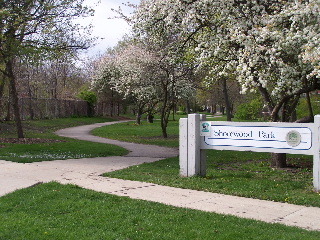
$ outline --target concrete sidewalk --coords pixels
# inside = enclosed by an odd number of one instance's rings
[[[115,144],[129,149],[130,153],[126,156],[118,157],[114,157],[61,160],[54,161],[25,164],[14,163],[6,161],[0,161],[0,197],[13,191],[40,183],[44,182],[57,181],[63,184],[71,183],[88,189],[121,196],[125,196],[136,199],[158,202],[170,205],[224,214],[228,214],[240,217],[264,221],[270,223],[278,223],[307,229],[320,231],[320,208],[300,206],[284,203],[280,203],[261,200],[244,198],[219,194],[198,191],[186,189],[181,189],[148,183],[109,178],[99,176],[105,172],[113,171],[147,162],[153,162],[161,159],[178,155],[178,149],[170,149],[163,147],[121,142],[92,136],[88,133],[94,128],[113,123],[104,123],[59,130],[58,135],[91,141]]]

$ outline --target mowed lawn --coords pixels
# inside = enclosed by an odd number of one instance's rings
[[[257,221],[187,209],[168,206],[158,203],[130,199],[126,197],[119,197],[84,189],[71,185],[63,185],[56,183],[49,183],[21,190],[0,198],[0,240],[40,240],[44,239],[65,240],[73,239],[86,240],[93,240],[97,239],[112,240],[116,239],[123,240],[175,240],[196,239],[201,240],[222,239],[226,240],[235,239],[239,240],[243,239],[266,240],[274,239],[289,240],[319,240],[320,232],[309,231],[277,224],[269,224]]]
[[[187,209],[172,207],[161,204],[115,196],[83,189],[73,185],[63,185],[53,182],[17,191],[0,198],[0,239],[168,239],[320,239],[320,232],[310,231],[278,224],[270,224],[257,221]],[[293,158],[299,165],[302,160],[304,166],[295,170],[285,171],[272,170],[268,166],[268,155],[256,155],[252,153],[242,153],[242,155],[235,155],[230,152],[222,153],[209,151],[208,174],[205,178],[196,177],[187,179],[179,177],[179,171],[178,158],[168,159],[151,164],[145,164],[112,173],[113,177],[140,179],[167,185],[217,192],[229,191],[234,195],[241,195],[248,191],[252,197],[256,197],[256,190],[262,187],[260,194],[272,199],[274,194],[270,194],[270,189],[276,189],[276,195],[283,190],[281,186],[290,185],[292,180],[299,184],[288,187],[298,192],[298,197],[304,194],[301,185],[306,187],[305,191],[314,199],[313,203],[307,195],[304,199],[305,205],[316,205],[320,196],[310,190],[310,183],[312,175],[309,168],[310,160],[303,157]],[[170,140],[161,140],[161,129],[159,134],[159,121],[154,124],[146,124],[137,126],[132,123],[115,125],[111,128],[105,127],[98,129],[109,136],[109,131],[118,133],[116,135],[128,135],[128,141],[149,139],[151,144],[156,139],[158,144],[176,147],[178,136],[177,121],[170,122]],[[60,124],[59,120],[56,128],[53,123],[46,122],[45,131],[37,126],[37,132],[31,131],[28,136],[61,139],[51,133],[60,128],[68,127],[68,123]],[[281,194],[279,199],[287,202],[292,201],[288,194],[294,193],[287,190],[286,194]],[[255,182],[256,174],[262,179],[267,178],[261,183]],[[128,133],[134,128],[133,137]],[[154,131],[154,136],[147,135]],[[67,142],[74,142],[71,138]],[[252,187],[247,189],[248,184]],[[90,124],[85,120],[85,124]]]
[[[86,125],[98,122],[104,122],[115,121],[115,119],[105,118],[95,118],[76,117],[72,118],[64,118],[48,120],[23,121],[23,124],[27,140],[27,144],[23,143],[16,143],[16,136],[14,124],[13,122],[8,122],[0,123],[0,159],[23,163],[27,163],[43,161],[60,160],[70,159],[89,158],[111,156],[118,156],[128,154],[127,150],[117,146],[78,140],[67,138],[57,136],[54,132],[59,129],[60,129],[82,125]]]

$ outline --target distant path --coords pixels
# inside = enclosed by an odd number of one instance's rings
[[[179,155],[178,149],[157,146],[155,145],[148,145],[126,142],[121,141],[108,139],[96,136],[89,133],[94,129],[100,127],[114,124],[122,122],[127,122],[125,121],[118,121],[112,122],[99,123],[88,125],[69,128],[59,130],[54,133],[60,136],[73,138],[81,140],[103,143],[116,145],[125,148],[131,152],[125,156],[132,157],[140,157],[161,158],[167,158],[177,156]]]

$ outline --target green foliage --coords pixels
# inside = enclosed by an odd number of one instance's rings
[[[88,102],[90,105],[94,105],[97,101],[97,96],[95,92],[85,89],[84,89],[79,92],[78,97],[83,100]]]
[[[307,99],[305,98],[301,98],[296,110],[297,112],[297,118],[299,119],[308,116],[309,114],[307,102]],[[320,95],[313,95],[309,98],[311,98],[311,103],[314,115],[320,114]]]
[[[235,118],[239,119],[240,120],[255,120],[261,117],[262,110],[263,106],[263,103],[261,98],[255,98],[257,99],[253,99],[251,102],[242,104],[238,106],[238,107],[235,114]]]
[[[178,111],[175,113],[178,115],[186,115],[187,114],[186,111],[186,107],[184,106],[179,106]]]

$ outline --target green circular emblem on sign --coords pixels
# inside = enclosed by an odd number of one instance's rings
[[[211,124],[204,122],[206,123],[202,123],[202,127],[201,132],[210,132],[210,127],[209,129],[210,125]]]
[[[301,142],[301,136],[299,132],[294,130],[289,132],[288,132],[286,136],[286,141],[291,147],[295,147],[299,145]]]

